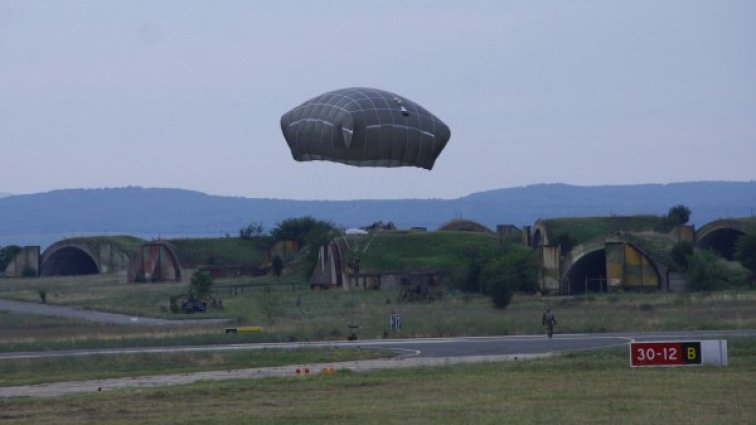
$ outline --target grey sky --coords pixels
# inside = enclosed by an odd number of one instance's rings
[[[177,187],[224,195],[308,199],[456,197],[481,190],[553,182],[587,185],[710,180],[754,180],[756,175],[756,2],[750,1],[412,1],[189,1],[185,0],[57,1],[0,0],[0,192],[29,193],[62,188],[128,186]],[[284,112],[322,92],[352,86],[375,87],[398,93],[423,105],[449,125],[453,136],[433,169],[365,169],[321,162],[295,163],[280,132],[279,119]]]

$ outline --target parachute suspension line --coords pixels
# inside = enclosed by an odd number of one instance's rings
[[[314,179],[317,183],[311,181],[307,182],[310,189],[310,199],[319,199],[321,195],[314,193],[317,191],[321,193],[326,189],[325,180],[322,170],[319,167],[315,166],[311,168],[313,169]]]
[[[381,178],[380,173],[382,170],[376,167],[367,167],[367,169],[360,170],[365,177],[364,181],[361,187],[361,193],[359,197],[365,199],[375,199],[375,193],[379,191],[383,179]],[[366,225],[370,223],[361,223],[361,225]]]
[[[363,253],[365,253],[369,247],[371,243],[377,234],[375,232],[368,241],[368,242],[362,250]]]
[[[350,252],[353,251],[346,236],[342,236],[342,238],[344,241],[347,247],[350,251]]]
[[[318,164],[312,164],[315,171],[315,177],[317,181],[316,188],[319,192],[317,198],[319,200],[327,200],[331,201],[340,199],[342,194],[340,184],[343,179],[339,172],[338,167],[334,167],[333,163],[318,161]]]

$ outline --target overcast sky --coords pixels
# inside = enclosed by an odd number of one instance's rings
[[[750,0],[586,1],[292,1],[142,0],[42,1],[0,0],[0,192],[32,193],[64,188],[91,188],[132,186],[185,188],[218,195],[306,199],[397,198],[454,198],[482,190],[554,182],[582,185],[661,183],[697,180],[756,180],[756,2]],[[280,130],[279,119],[284,112],[323,92],[357,85],[388,90],[419,103],[448,124],[453,136],[432,169],[367,169],[322,162],[294,162]]]

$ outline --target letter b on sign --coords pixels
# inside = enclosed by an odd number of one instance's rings
[[[701,351],[700,342],[686,342],[682,344],[682,348],[684,355],[682,360],[684,364],[701,364]]]

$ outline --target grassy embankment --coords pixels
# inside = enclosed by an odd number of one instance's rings
[[[708,367],[629,369],[626,348],[575,353],[553,358],[531,361],[388,370],[357,374],[341,371],[334,376],[316,376],[309,378],[275,378],[202,383],[154,389],[137,389],[41,399],[16,399],[0,400],[1,419],[15,424],[58,425],[89,423],[198,424],[222,422],[227,425],[256,423],[279,424],[322,424],[343,423],[380,424],[402,423],[421,424],[456,423],[495,424],[549,423],[562,424],[756,424],[753,400],[756,395],[756,339],[730,339],[730,366],[724,368]]]
[[[177,239],[167,240],[168,244],[173,247],[183,267],[194,268],[201,266],[226,266],[249,267],[255,266],[261,263],[267,254],[265,250],[258,241],[251,239],[243,239],[235,238],[209,238]]]
[[[446,232],[421,232],[415,233],[387,232],[375,236],[349,237],[351,252],[344,252],[344,256],[358,256],[361,260],[361,270],[367,272],[438,271],[444,273],[448,281],[450,276],[466,268],[470,255],[483,255],[500,252],[504,249],[495,236],[477,233],[444,231]]]
[[[582,243],[612,235],[618,232],[646,232],[661,231],[664,225],[664,217],[648,215],[634,215],[632,216],[592,217],[582,217],[547,219],[543,221],[549,232],[552,237],[565,233],[567,233],[574,239],[576,243]]]

